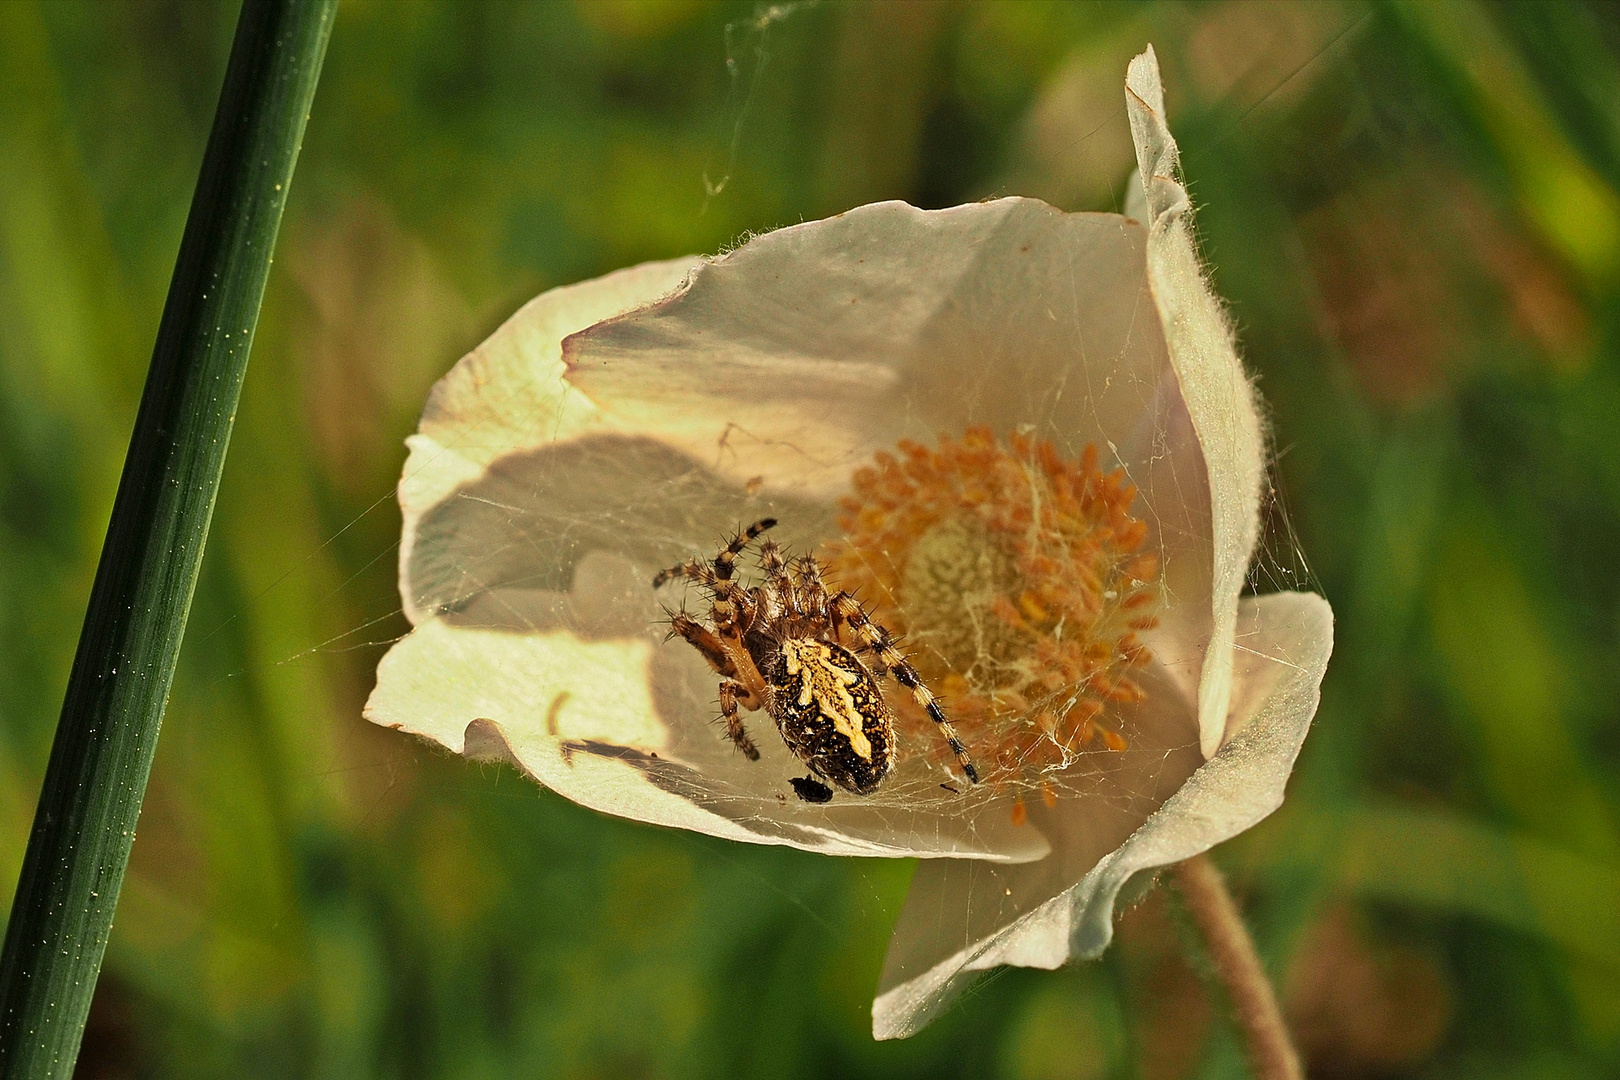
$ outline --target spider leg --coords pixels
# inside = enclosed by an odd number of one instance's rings
[[[844,613],[853,610],[866,622],[863,608],[853,594],[843,591],[835,595],[829,593],[817,560],[809,554],[798,561],[799,592],[804,606],[803,618],[828,627],[833,642],[844,644],[843,628],[847,625],[854,631],[857,624]],[[882,644],[891,644],[886,631],[878,627],[878,637],[855,631],[856,652],[868,654],[872,659],[873,674],[880,677],[888,673],[889,665],[885,662]],[[849,603],[835,602],[841,595]]]
[[[894,645],[886,629],[870,621],[858,601],[849,592],[841,591],[829,598],[828,605],[835,618],[848,624],[864,645],[873,651],[882,667],[899,683],[910,691],[917,704],[925,710],[944,736],[963,771],[974,784],[979,783],[979,777],[966,748],[932,692],[920,679],[905,657]]]
[[[678,575],[709,590],[711,597],[710,626],[706,626],[682,612],[671,617],[671,631],[691,644],[722,679],[718,690],[721,710],[729,738],[748,759],[758,761],[760,754],[739,717],[739,707],[768,710],[772,693],[743,640],[760,618],[773,619],[777,605],[770,590],[746,589],[732,579],[736,557],[762,533],[777,524],[774,518],[763,518],[738,534],[710,562],[694,559],[658,573],[652,582],[655,590]],[[762,552],[762,559],[780,561],[779,550],[772,544],[769,553]]]
[[[793,587],[787,590],[793,601],[795,617],[800,620],[799,627],[810,626],[831,626],[833,641],[839,641],[837,617],[829,610],[828,602],[829,596],[817,561],[813,555],[806,554],[795,561],[791,568]]]
[[[695,648],[717,674],[733,680],[738,677],[738,671],[724,643],[718,636],[684,613],[674,615],[671,621],[672,634],[680,636]]]
[[[775,518],[765,518],[756,522],[740,533],[708,564],[699,559],[692,559],[660,571],[653,580],[653,588],[658,588],[677,577],[683,577],[691,581],[709,584],[712,577],[724,580],[731,578],[735,559],[754,539],[777,523]]]
[[[786,565],[780,544],[773,540],[761,541],[759,552],[759,566],[765,576],[764,582],[752,591],[759,597],[769,597],[772,601],[764,613],[768,621],[779,619],[785,614],[791,616],[794,612],[794,607],[791,581],[786,571]]]
[[[711,578],[708,583],[714,592],[711,613],[715,628],[722,636],[740,638],[755,621],[759,608],[753,595],[732,580]]]
[[[738,715],[739,705],[751,710],[764,707],[767,688],[751,658],[735,639],[721,637],[682,612],[671,620],[672,631],[691,644],[723,679],[720,685],[720,704],[728,735],[750,760],[758,760],[757,748],[748,735]]]
[[[741,637],[753,623],[761,607],[756,598],[732,580],[736,556],[762,533],[776,524],[776,518],[765,518],[754,523],[740,533],[708,563],[694,559],[659,572],[652,581],[655,589],[678,576],[708,588],[713,596],[712,615],[715,629],[723,636]]]
[[[743,641],[744,636],[764,614],[754,593],[730,581],[715,581],[716,596],[711,606],[712,631],[686,616],[680,616],[697,636],[684,632],[672,622],[672,627],[707,657],[715,657],[725,664],[723,668],[713,659],[709,660],[717,672],[739,682],[744,688],[744,706],[750,709],[767,708],[769,688]]]
[[[781,546],[774,540],[766,540],[760,543],[759,554],[759,565],[773,583],[785,580],[785,561],[781,552]]]
[[[750,525],[746,530],[736,535],[733,539],[713,560],[713,568],[716,577],[722,580],[731,579],[735,559],[751,542],[764,532],[778,524],[775,518],[763,518]]]
[[[741,637],[753,624],[760,611],[758,600],[751,591],[744,589],[732,580],[719,578],[708,563],[696,559],[659,573],[654,580],[655,589],[677,574],[707,589],[712,594],[711,615],[715,630],[721,635]]]
[[[749,689],[739,681],[728,679],[721,682],[719,688],[719,697],[722,716],[726,724],[727,734],[740,751],[751,761],[759,761],[760,754],[744,726],[738,712],[739,699],[750,695]]]
[[[655,590],[676,577],[683,577],[689,580],[702,583],[706,581],[711,572],[710,566],[702,561],[694,559],[660,571],[653,579],[652,586]]]

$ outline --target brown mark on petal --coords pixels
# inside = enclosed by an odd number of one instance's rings
[[[1133,673],[1152,659],[1137,635],[1156,626],[1160,600],[1158,558],[1142,550],[1148,527],[1130,512],[1137,493],[1121,468],[1103,473],[1095,446],[1087,446],[1076,461],[1062,458],[1052,443],[1014,434],[1003,443],[988,428],[974,427],[931,448],[906,440],[855,474],[839,520],[845,537],[827,550],[841,585],[859,593],[878,621],[906,636],[908,656],[924,680],[937,691],[972,752],[1002,782],[1029,779],[1065,766],[1087,748],[1125,749],[1113,714],[1145,696]],[[897,720],[918,746],[935,745],[927,717],[897,701]],[[1049,787],[1036,790],[1047,803]]]
[[[546,731],[554,739],[560,739],[558,724],[558,716],[563,706],[571,696],[568,691],[562,691],[554,697],[549,707],[546,720]],[[567,742],[559,742],[561,757],[565,765],[573,767],[573,751]]]

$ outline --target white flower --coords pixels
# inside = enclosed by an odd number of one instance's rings
[[[414,630],[385,656],[365,715],[469,755],[504,758],[561,795],[606,812],[725,837],[837,854],[922,856],[873,1008],[878,1038],[912,1033],[974,973],[1003,963],[1051,968],[1108,944],[1114,898],[1130,876],[1187,858],[1252,825],[1276,807],[1312,715],[1331,644],[1331,611],[1313,594],[1240,598],[1258,529],[1264,443],[1251,389],[1195,255],[1152,50],[1130,66],[1126,98],[1144,184],[1136,216],[1066,213],[1017,197],[929,213],[890,202],[760,236],[726,256],[646,265],[538,296],[434,387],[404,470],[401,593]],[[712,556],[737,527],[768,515],[789,551],[816,554],[862,591],[873,619],[905,632],[912,661],[957,719],[985,782],[969,785],[929,721],[892,682],[886,696],[898,715],[899,766],[875,793],[815,805],[796,798],[789,779],[804,773],[763,711],[743,713],[762,760],[745,759],[717,724],[717,675],[685,640],[667,640],[667,605],[707,613],[700,590],[651,586],[655,572],[694,555]]]

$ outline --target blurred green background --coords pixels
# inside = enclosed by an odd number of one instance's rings
[[[744,234],[894,197],[929,207],[1017,192],[1073,209],[1115,209],[1132,164],[1120,89],[1128,57],[1157,45],[1207,255],[1272,411],[1277,490],[1255,588],[1320,588],[1336,607],[1340,635],[1319,718],[1282,812],[1217,852],[1245,901],[1315,1077],[1594,1077],[1620,1074],[1620,25],[1603,3],[731,3],[727,2],[419,3],[345,0],[283,228],[191,627],[80,1068],[81,1077],[1227,1077],[1245,1069],[1175,899],[1159,889],[1127,914],[1105,959],[1056,973],[1002,971],[916,1039],[878,1046],[869,1039],[869,1001],[910,866],[739,846],[595,816],[494,767],[470,765],[360,721],[375,661],[404,626],[393,589],[401,444],[432,381],[534,292],[643,260],[724,248]],[[0,895],[15,882],[86,596],[234,26],[234,4],[0,2]]]

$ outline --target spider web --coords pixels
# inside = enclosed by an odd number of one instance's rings
[[[828,808],[802,804],[789,782],[807,770],[787,749],[764,711],[741,713],[762,758],[748,763],[727,737],[718,711],[718,677],[686,641],[669,637],[669,608],[707,618],[707,598],[678,580],[655,592],[649,585],[656,571],[690,556],[709,558],[730,536],[713,528],[734,529],[761,516],[777,516],[788,556],[819,551],[818,537],[837,534],[829,508],[790,498],[717,491],[703,468],[671,469],[667,451],[641,440],[605,438],[562,453],[547,452],[499,463],[476,489],[462,492],[441,511],[461,537],[471,531],[486,540],[477,559],[456,561],[450,581],[452,597],[432,597],[441,619],[455,626],[524,635],[564,632],[590,640],[641,640],[652,648],[648,680],[668,737],[655,749],[576,733],[575,722],[590,727],[591,698],[578,690],[535,686],[531,714],[563,742],[562,754],[594,754],[632,763],[660,787],[763,834],[811,841],[821,828],[889,838],[900,846],[936,847],[942,820],[967,826],[972,841],[993,849],[1008,842],[975,835],[986,821],[997,834],[1014,831],[1015,804],[1084,794],[1135,820],[1147,814],[1196,766],[1196,733],[1176,726],[1174,713],[1155,707],[1176,690],[1151,668],[1147,701],[1112,718],[1130,744],[1124,754],[1099,749],[1074,755],[1061,769],[1044,765],[1027,777],[1011,777],[975,787],[952,768],[942,740],[930,731],[902,733],[895,771],[874,794],[859,797],[840,791]],[[617,506],[549,506],[544,514],[524,502],[524,491],[554,490],[560,477],[633,473],[640,489]],[[882,685],[889,702],[903,709],[906,690],[887,679]],[[757,569],[740,561],[739,580],[748,588],[761,579]],[[427,536],[446,523],[431,518],[422,524]],[[708,532],[710,539],[694,545],[690,537]]]

